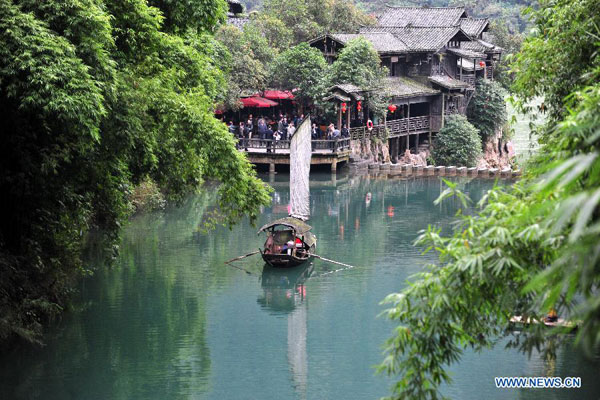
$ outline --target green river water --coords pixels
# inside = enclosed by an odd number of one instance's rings
[[[95,275],[82,281],[75,302],[75,308],[53,324],[45,337],[46,347],[21,347],[0,358],[0,399],[345,399],[375,399],[389,394],[393,379],[376,375],[373,366],[382,360],[382,344],[392,334],[393,324],[377,315],[385,308],[378,303],[389,293],[402,289],[411,275],[421,270],[434,255],[423,256],[411,245],[420,230],[434,223],[449,231],[458,204],[450,200],[437,207],[432,204],[443,188],[439,177],[390,178],[312,173],[311,178],[311,224],[318,238],[318,254],[357,266],[349,270],[316,260],[312,265],[289,270],[266,269],[258,256],[236,264],[249,272],[223,265],[225,260],[256,250],[265,239],[245,220],[231,230],[221,227],[207,234],[202,231],[203,221],[213,209],[214,199],[211,193],[190,197],[184,204],[159,212],[134,218],[124,230],[119,259],[114,267],[106,269],[90,250],[89,258],[97,269]],[[556,360],[547,364],[535,353],[529,358],[500,344],[479,354],[468,351],[460,362],[450,367],[455,381],[442,390],[453,399],[596,399],[600,398],[599,361],[589,361],[572,349],[561,350]],[[494,388],[494,376],[547,376],[581,376],[582,390],[502,390]],[[288,175],[280,173],[274,177],[262,176],[275,187],[273,207],[265,208],[257,225],[287,214],[289,196]],[[492,180],[455,178],[475,201],[493,184]]]

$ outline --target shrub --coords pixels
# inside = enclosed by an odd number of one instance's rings
[[[166,205],[166,201],[157,184],[149,178],[147,178],[135,187],[130,197],[130,201],[134,212],[138,213],[141,212],[147,212],[159,209],[163,209]]]
[[[504,125],[507,120],[507,113],[505,100],[506,92],[499,83],[484,79],[480,79],[477,84],[475,94],[469,104],[467,111],[468,121],[478,129],[483,145],[487,142],[490,137],[494,136],[495,132]]]
[[[482,148],[481,141],[478,130],[462,115],[452,115],[447,118],[445,125],[437,135],[431,155],[435,162],[435,165],[449,165],[471,167],[475,166],[482,152]]]

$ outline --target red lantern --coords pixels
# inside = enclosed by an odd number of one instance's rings
[[[358,101],[357,106],[357,110],[359,113],[362,109],[362,105],[361,101]]]
[[[397,108],[398,107],[394,104],[392,104],[388,106],[388,110],[392,113],[394,113]]]
[[[479,64],[480,67],[483,68],[487,65],[486,64],[484,61],[480,61]]]
[[[344,101],[342,104],[341,102],[341,108],[343,113],[345,113],[347,109],[347,105]]]

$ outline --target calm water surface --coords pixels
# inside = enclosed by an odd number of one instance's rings
[[[392,379],[375,375],[373,366],[382,360],[381,346],[392,333],[393,324],[376,316],[384,310],[379,302],[389,293],[402,289],[408,277],[422,269],[431,256],[424,257],[411,245],[419,230],[430,224],[442,225],[448,232],[457,205],[450,200],[439,207],[432,204],[442,188],[439,178],[388,179],[339,175],[333,181],[330,174],[312,174],[311,193],[312,224],[319,239],[317,250],[321,255],[357,266],[347,270],[316,260],[312,266],[283,271],[265,268],[257,256],[237,264],[248,272],[225,266],[223,261],[256,249],[264,239],[245,221],[230,230],[222,227],[208,234],[202,232],[203,221],[213,210],[211,193],[192,197],[180,207],[136,218],[125,230],[120,257],[115,268],[103,268],[81,284],[74,311],[67,314],[49,330],[44,348],[25,348],[0,358],[0,399],[375,399],[388,394]],[[600,395],[599,364],[565,349],[552,363],[544,363],[535,353],[530,359],[501,345],[480,354],[468,353],[452,370],[455,382],[443,391],[454,399],[569,399],[597,399]],[[581,376],[584,388],[578,391],[526,390],[496,390],[493,381],[494,376],[519,376],[524,375]],[[288,175],[282,174],[270,179],[275,189],[273,207],[264,209],[258,224],[286,215],[289,196]],[[464,190],[477,201],[493,182],[460,178]],[[101,267],[101,261],[89,256],[95,266]],[[365,201],[367,193],[373,194],[370,202]]]

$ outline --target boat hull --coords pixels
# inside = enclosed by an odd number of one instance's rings
[[[307,258],[299,258],[291,255],[277,254],[264,254],[263,252],[262,256],[264,261],[269,265],[273,267],[284,268],[289,268],[298,266],[311,261],[313,257],[311,256]]]
[[[314,245],[310,247],[310,254],[308,257],[304,258],[297,257],[293,255],[281,254],[268,254],[261,251],[262,258],[267,264],[273,267],[282,268],[289,268],[298,266],[310,261],[314,258],[312,255],[315,251],[315,247]]]

